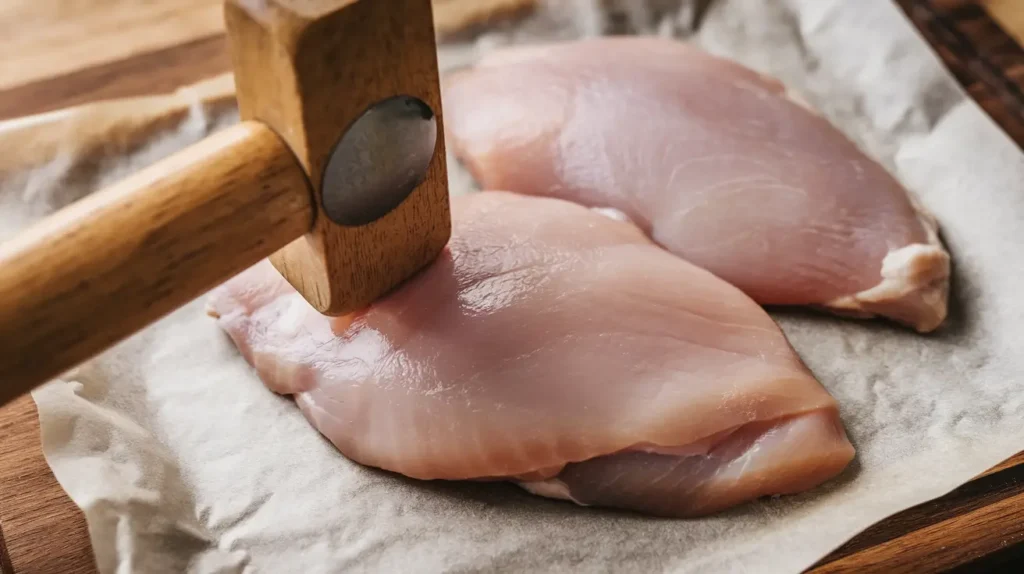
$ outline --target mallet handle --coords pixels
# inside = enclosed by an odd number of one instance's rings
[[[286,144],[264,124],[248,121],[224,130],[54,214],[0,246],[0,406],[103,351],[307,233],[313,225],[312,193],[306,175]]]

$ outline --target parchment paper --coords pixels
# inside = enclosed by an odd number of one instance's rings
[[[45,454],[61,484],[85,511],[101,572],[565,572],[569,571],[796,572],[808,566],[864,528],[893,513],[945,493],[1024,448],[1024,395],[1021,391],[1024,326],[1024,155],[959,89],[899,10],[887,0],[718,0],[693,42],[785,80],[900,177],[938,217],[955,260],[952,319],[941,333],[926,337],[880,323],[847,321],[806,313],[775,313],[800,354],[838,400],[859,457],[841,478],[810,493],[760,502],[700,520],[666,520],[585,508],[537,498],[509,485],[418,482],[358,466],[343,458],[309,426],[292,404],[267,392],[197,301],[60,380],[33,393],[40,410]],[[233,109],[216,110],[197,97],[189,113],[141,143],[84,161],[72,153],[31,171],[5,172],[0,189],[3,235],[10,235],[27,221],[235,120]],[[524,24],[440,50],[444,67],[459,66],[498,44],[638,31],[688,37],[688,2],[627,3],[615,18],[603,2],[565,1],[544,10]],[[18,153],[14,143],[0,132],[0,156]],[[469,180],[453,167],[453,187],[465,191]]]

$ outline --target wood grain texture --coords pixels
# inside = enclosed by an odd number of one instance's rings
[[[862,572],[911,573],[1017,571],[1024,569],[1024,536],[1021,527],[1024,522],[1024,457],[1023,451],[946,496],[898,514],[870,528],[821,561],[814,572]],[[1024,49],[1013,37],[1024,38],[1024,3],[1017,0],[895,0],[969,94],[1020,147],[1024,148]],[[988,560],[989,555],[1008,555],[1008,559]]]
[[[0,37],[4,66],[0,68],[0,120],[44,112],[88,102],[166,92],[230,71],[231,66],[222,13],[223,0],[78,0],[66,3],[59,0],[16,0],[0,3]],[[539,0],[434,0],[435,30],[439,37],[454,36],[479,25],[492,24],[520,17],[534,9]]]
[[[1024,493],[1024,456],[1019,454],[1002,464],[1003,470],[988,472],[942,497],[908,509],[870,527],[822,560],[812,572],[816,573],[849,571],[851,567],[868,571],[883,569],[896,573],[938,573],[980,557],[986,553],[953,557],[929,564],[898,564],[894,562],[902,547],[931,546],[937,553],[940,546],[959,548],[968,543],[977,548],[988,548],[998,550],[1019,540],[1015,526],[1001,520],[1003,513],[989,514],[985,509],[1008,500],[1018,500]],[[955,518],[971,515],[977,524],[969,530],[960,529],[961,522],[949,522]],[[1017,512],[1024,512],[1024,506],[1017,506]]]
[[[233,82],[223,75],[231,69],[227,43],[220,27],[212,37],[203,25],[186,28],[185,40],[165,46],[122,42],[120,31],[108,28],[105,23],[143,18],[158,28],[163,21],[180,22],[189,16],[167,17],[166,9],[188,10],[192,0],[76,0],[78,7],[70,8],[65,0],[24,0],[19,7],[32,2],[34,18],[21,18],[11,3],[0,6],[0,32],[19,26],[21,40],[16,49],[0,34],[4,65],[21,60],[34,63],[18,67],[33,72],[23,76],[5,75],[5,88],[0,88],[0,120],[42,113],[88,102],[100,102],[72,110],[76,118],[69,122],[63,116],[49,119],[51,137],[32,153],[44,154],[70,139],[68,133],[109,134],[112,139],[105,143],[126,152],[155,131],[189,113],[178,94],[157,102],[147,98],[124,101],[119,98],[165,93],[212,78],[210,90],[201,87],[197,103],[207,109],[234,104]],[[41,451],[39,425],[34,402],[27,396],[0,408],[0,524],[5,538],[0,541],[0,556],[9,557],[8,563],[0,559],[0,573],[96,574],[85,518],[55,480]],[[453,34],[478,16],[477,0],[439,0],[437,34]],[[65,49],[52,51],[50,27],[62,28],[60,46],[83,46],[95,41],[104,43],[102,59]],[[84,137],[87,146],[75,153],[98,154],[103,146],[95,137]],[[139,40],[152,33],[157,38],[166,36],[138,25],[129,31]],[[20,153],[0,153],[11,164],[31,158]],[[220,13],[223,0],[202,0]],[[80,12],[91,12],[96,18],[77,18]],[[13,496],[22,491],[34,492],[29,496]],[[35,57],[49,50],[49,58]]]
[[[6,574],[10,573],[13,574],[14,569],[10,558],[5,540],[3,534],[3,530],[2,523],[0,523],[0,574]]]
[[[3,64],[0,68],[0,90],[97,66],[143,54],[176,47],[222,31],[221,0],[4,0],[0,5],[0,42],[3,48]]]
[[[102,351],[276,251],[311,229],[313,215],[310,192],[304,173],[280,138],[265,125],[247,121],[216,133],[205,140],[61,210],[0,245],[0,395],[1,405]]]
[[[948,522],[949,518],[970,514],[1007,499],[1015,506],[1024,507],[1015,496],[1024,491],[1020,474],[1024,469],[1023,452],[944,497],[915,507],[873,526],[820,562],[816,571],[827,571],[828,565],[844,560],[833,568],[857,564],[866,571],[975,573],[998,571],[1021,571],[1022,544],[1013,545],[1014,534],[1002,526],[1005,514],[975,515],[968,523]],[[83,574],[94,574],[84,521],[79,510],[67,498],[48,469],[40,451],[38,425],[33,403],[26,398],[0,410],[0,520],[13,563],[20,574],[31,572]],[[117,74],[118,69],[135,69],[133,80],[142,90],[149,81],[159,93],[208,77],[201,62],[175,57],[175,48],[167,49],[148,66],[137,66],[131,62],[148,54],[123,54],[105,64],[111,71],[102,98],[137,94],[118,92],[127,74]],[[950,20],[947,15],[943,25],[982,36],[995,25],[994,36],[1024,38],[1024,3],[1019,0],[914,0],[901,3],[905,9],[912,4],[926,4],[933,10],[950,10],[950,2],[983,6],[988,11],[971,15],[971,8]],[[956,75],[972,95],[990,93],[987,88],[971,87],[974,82],[972,68],[955,62],[970,62],[956,51],[967,45],[968,52],[988,52],[998,76],[1020,82],[1013,62],[1021,50],[1015,43],[999,42],[992,46],[987,39],[964,35],[962,42],[936,48],[951,69],[966,69],[968,73]],[[9,98],[10,90],[0,89],[0,118],[41,112],[82,101],[74,82],[83,76],[68,73],[69,83],[62,83],[59,73],[40,75],[43,81],[56,77],[51,86],[62,86],[60,95],[47,99],[41,90],[35,100]],[[891,557],[900,553],[904,545],[919,545],[923,533],[931,548],[942,555],[945,548],[966,547],[997,550],[984,558],[954,566],[960,559],[947,564],[932,562],[894,566]],[[151,3],[127,0],[83,0],[98,4],[118,4],[122,9],[147,10]],[[38,498],[12,498],[10,494],[26,485],[36,490]],[[4,63],[33,50],[28,44],[22,52],[4,51]],[[54,12],[59,0],[34,0]],[[178,85],[163,81],[163,73],[176,74]],[[933,43],[941,40],[942,35],[925,31],[926,38]],[[217,73],[228,70],[226,44],[221,36],[225,64]],[[160,58],[169,58],[175,65],[160,64]],[[867,552],[884,545],[886,552]],[[93,35],[92,31],[82,27],[81,35]],[[915,20],[915,24],[923,29],[928,24]],[[456,0],[438,0],[435,4],[439,9],[443,2]],[[964,23],[956,20],[966,14]]]
[[[1024,45],[1024,8],[1022,8],[1020,0],[979,0],[979,4],[990,14],[994,21],[1020,44]]]
[[[140,54],[125,59],[102,63],[58,76],[43,78],[0,91],[0,120],[45,112],[96,101],[156,94],[169,91],[224,73],[230,69],[230,60],[225,37],[221,33],[213,36],[198,38],[177,46]]]
[[[444,133],[431,0],[268,0],[262,3],[228,0],[225,15],[230,39],[240,117],[265,122],[284,138],[310,177],[318,213],[312,231],[270,257],[271,262],[314,308],[326,315],[338,316],[364,308],[432,262],[448,242],[451,227],[444,139],[439,137],[424,181],[395,209],[370,224],[350,227],[335,224],[322,211],[323,172],[334,148],[349,126],[373,104],[400,94],[420,99],[434,111],[438,134]]]
[[[884,541],[825,564],[814,571],[820,573],[878,573],[895,574],[902,573],[939,572],[970,563],[992,553],[1024,541],[1024,491],[1013,496],[1001,499],[916,530],[912,534]],[[951,538],[949,532],[974,533],[993,529],[998,524],[999,536],[962,536]]]
[[[1000,464],[979,475],[979,478],[998,473],[1004,470],[1016,467],[1020,465],[1024,469],[1024,452],[1021,452]]]
[[[3,539],[0,543],[0,556],[6,555],[7,561],[0,557],[0,574],[95,574],[96,569],[84,517],[68,498],[45,463],[40,447],[37,415],[34,402],[26,395],[0,410],[0,527],[3,531]]]
[[[910,19],[936,51],[948,68],[970,95],[1019,146],[1024,141],[1024,49],[994,20],[979,0],[896,0]],[[1006,7],[1001,7],[1005,19],[1009,16]],[[1024,12],[1024,4],[1018,9]]]

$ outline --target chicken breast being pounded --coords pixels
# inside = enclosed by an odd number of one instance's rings
[[[734,284],[762,305],[813,305],[853,316],[885,316],[924,332],[936,329],[947,315],[950,257],[939,241],[937,221],[917,207],[896,179],[777,81],[679,42],[657,38],[615,37],[497,51],[471,69],[455,73],[445,81],[444,98],[449,145],[484,188],[563,198],[592,207],[608,207],[621,211],[666,249]]]
[[[509,479],[540,495],[667,516],[700,516],[766,495],[794,493],[812,488],[842,472],[855,454],[839,419],[836,403],[803,364],[776,325],[758,305],[734,287],[656,246],[635,226],[566,201],[493,192],[453,198],[453,236],[446,251],[430,267],[364,311],[338,320],[319,315],[264,261],[213,292],[208,308],[271,390],[294,397],[306,418],[346,456],[357,462],[421,479]]]

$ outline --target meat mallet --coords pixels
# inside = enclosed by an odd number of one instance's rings
[[[231,52],[241,122],[59,211],[0,246],[0,405],[102,352],[265,257],[322,314],[338,316],[363,308],[418,272],[436,258],[450,238],[450,217],[436,46],[430,0],[227,0],[224,14]]]

